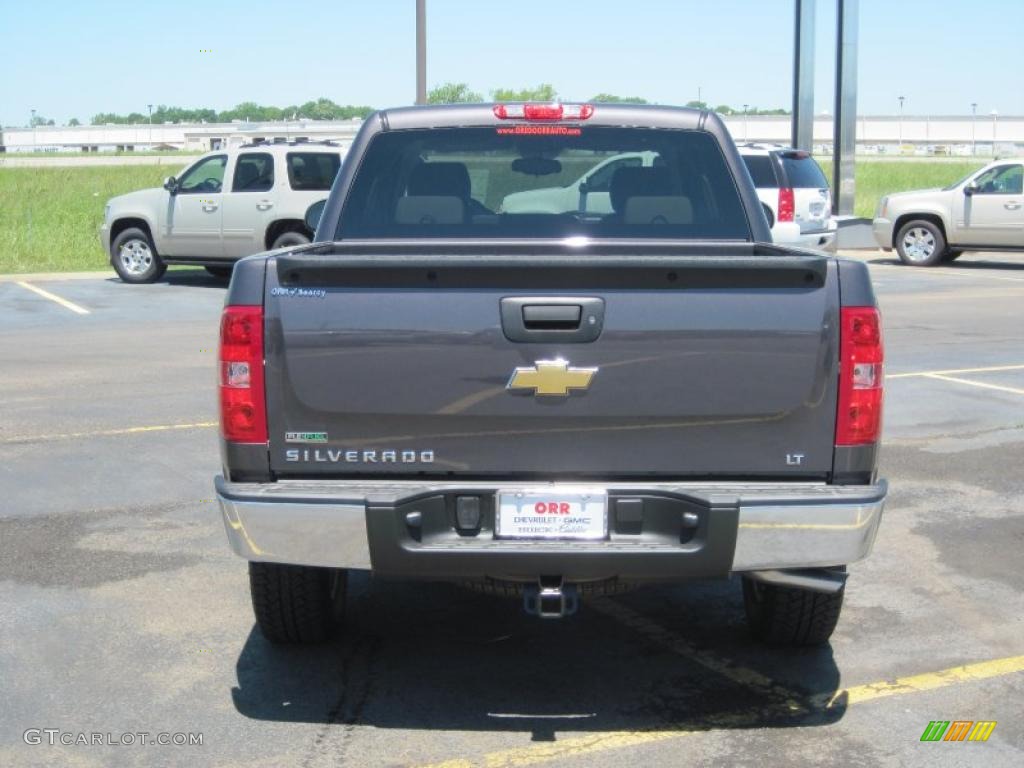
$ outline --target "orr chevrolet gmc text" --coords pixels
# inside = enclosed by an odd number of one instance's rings
[[[882,514],[887,485],[876,474],[882,403],[882,342],[879,316],[867,271],[860,263],[774,244],[749,174],[719,118],[709,112],[665,107],[509,104],[394,109],[373,114],[361,129],[326,202],[308,213],[319,221],[315,243],[244,259],[236,266],[221,322],[220,372],[223,474],[215,484],[231,547],[249,563],[254,611],[262,632],[274,642],[316,642],[340,627],[347,572],[367,568],[381,578],[455,581],[498,594],[520,594],[527,610],[547,618],[574,612],[580,597],[644,583],[740,575],[751,632],[766,642],[802,645],[827,641],[839,617],[848,566],[869,554]],[[640,156],[645,164],[622,163],[607,178],[607,205],[531,191],[565,186],[613,158]]]

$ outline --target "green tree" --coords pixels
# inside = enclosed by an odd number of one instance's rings
[[[31,118],[30,127],[42,126],[49,125],[54,125],[54,121],[38,115],[36,115]]]
[[[483,95],[470,89],[469,85],[465,83],[446,82],[431,89],[427,95],[427,103],[432,104],[477,103],[485,101]]]
[[[708,105],[706,101],[693,100],[686,102],[685,107],[697,109],[708,109]]]
[[[554,102],[557,98],[557,92],[551,84],[541,84],[535,87],[517,90],[505,88],[499,88],[492,91],[491,95],[494,101],[501,102]]]
[[[622,96],[606,93],[600,93],[592,97],[588,101],[592,102],[611,103],[638,104],[646,104],[650,103],[646,99],[636,96]]]
[[[67,125],[72,127],[81,125],[80,121],[76,118],[72,118],[68,121]]]
[[[715,107],[714,111],[720,114],[725,115],[731,115],[736,113],[734,109],[728,105],[720,105]]]

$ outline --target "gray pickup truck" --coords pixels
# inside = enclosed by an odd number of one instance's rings
[[[230,544],[248,562],[253,604],[259,628],[271,642],[318,642],[340,627],[347,572],[359,568],[388,579],[449,581],[520,599],[528,612],[544,617],[569,616],[583,597],[650,583],[739,576],[753,636],[768,643],[802,645],[827,642],[839,617],[848,566],[870,553],[888,488],[876,473],[882,406],[882,346],[879,316],[867,269],[860,263],[774,244],[752,181],[720,118],[706,111],[648,106],[503,104],[397,109],[378,112],[366,120],[326,201],[308,212],[319,223],[314,243],[242,259],[234,271],[222,319],[219,361],[223,474],[214,481]],[[506,196],[567,183],[613,156],[650,154],[650,165],[621,167],[609,179],[610,210],[597,212],[568,198],[562,210],[503,209]]]

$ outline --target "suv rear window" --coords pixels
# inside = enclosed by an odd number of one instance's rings
[[[292,189],[298,191],[325,191],[330,189],[340,167],[340,154],[325,152],[295,152],[287,154],[287,166],[289,182]]]
[[[827,189],[829,185],[821,169],[813,158],[804,152],[798,153],[780,153],[780,158],[789,186],[793,188],[806,188]]]
[[[762,189],[767,188],[777,188],[779,185],[771,157],[767,155],[743,155],[742,158],[747,167],[756,188]]]
[[[702,131],[549,125],[519,125],[515,126],[402,130],[377,134],[369,144],[353,180],[335,237],[340,238],[559,238],[575,236],[602,238],[669,238],[750,240],[749,228],[736,185],[714,136]],[[607,185],[585,183],[594,170],[616,164]]]

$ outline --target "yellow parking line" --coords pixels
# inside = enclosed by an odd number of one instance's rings
[[[757,727],[766,713],[761,709],[701,719],[699,723],[678,723],[660,727],[656,730],[616,731],[564,738],[554,742],[490,752],[477,759],[459,758],[428,765],[420,768],[517,768],[558,760],[584,756],[609,750],[631,747],[693,735],[717,727]],[[828,708],[837,704],[848,707],[877,699],[927,691],[1024,672],[1024,656],[1013,656],[853,687],[839,692],[811,698],[811,704],[816,708]]]
[[[54,302],[78,314],[83,315],[91,314],[88,310],[74,303],[52,293],[24,281],[17,281],[18,285]]]
[[[595,600],[590,604],[591,609],[610,617],[657,644],[736,683],[782,700],[791,712],[803,708],[797,700],[800,695],[781,686],[771,678],[757,671],[723,659],[716,654],[699,648],[686,638],[662,626],[648,617],[625,606],[621,602],[610,600]]]
[[[831,708],[838,700],[844,700],[847,706],[886,697],[933,690],[951,685],[982,680],[1024,672],[1024,655],[1020,655],[970,664],[938,671],[899,678],[894,680],[867,684],[846,689],[830,696],[824,701],[819,697],[815,702]]]
[[[955,377],[938,374],[931,374],[928,378],[944,381],[963,384],[1015,394],[1024,395],[1024,389],[992,384],[983,382],[979,382]]]
[[[217,427],[220,422],[212,421],[208,422],[145,426],[84,432],[18,436],[0,439],[0,444],[29,443],[77,439],[81,438],[114,436],[175,430],[181,430]]]
[[[1024,370],[1024,364],[994,366],[971,368],[953,369],[903,373],[886,375],[886,380],[916,377],[924,377],[940,375],[946,376],[950,375],[1007,371]]]

